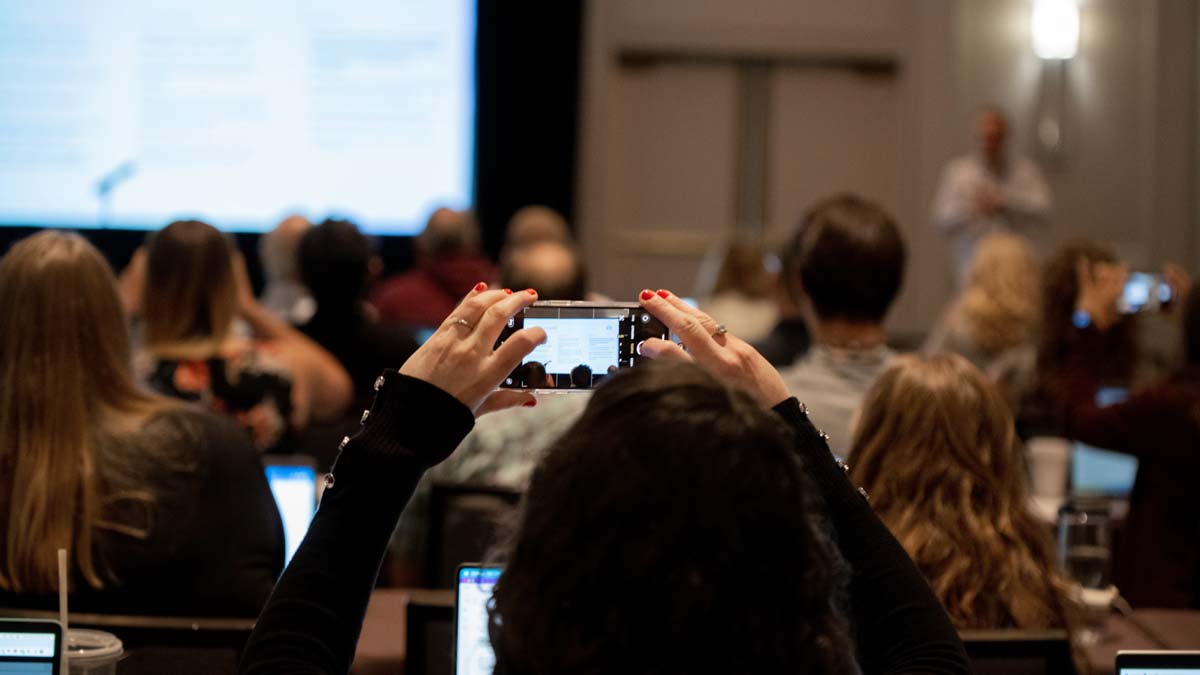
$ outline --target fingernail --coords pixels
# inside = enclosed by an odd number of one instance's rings
[[[653,292],[647,289],[641,292],[640,297],[643,300],[650,300],[654,296]]]
[[[506,294],[510,295],[514,292],[511,289],[505,288],[504,291]]]
[[[525,290],[527,291],[526,292],[531,295],[537,295],[537,293],[534,289],[530,288]]]
[[[486,289],[487,288],[487,284],[483,282],[479,282],[474,288],[475,292],[480,292]]]
[[[536,405],[536,401],[534,400],[530,400],[525,402],[521,405],[524,407],[535,407]]]
[[[667,298],[670,294],[667,290],[663,289],[661,289],[657,291],[657,295],[662,298]]]

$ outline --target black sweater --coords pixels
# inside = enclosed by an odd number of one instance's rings
[[[274,591],[244,651],[242,673],[348,673],[368,602],[387,545],[398,518],[423,472],[447,457],[473,426],[473,415],[463,404],[433,385],[388,371],[365,426],[347,445],[335,465],[335,484],[327,491],[306,538]],[[827,447],[794,398],[774,409],[796,430],[797,451],[822,494],[841,552],[853,569],[850,592],[860,665],[865,673],[969,673],[964,650],[951,623],[911,560],[840,470]]]
[[[246,433],[231,420],[198,410],[178,409],[152,418],[130,444],[144,449],[145,483],[156,499],[149,505],[133,502],[106,506],[105,519],[145,531],[145,538],[97,528],[94,553],[110,580],[104,589],[92,589],[79,574],[73,579],[70,609],[76,612],[165,616],[253,617],[262,609],[283,567],[284,546],[282,525],[258,455]],[[0,590],[0,606],[50,610],[58,608],[58,595],[20,595]]]

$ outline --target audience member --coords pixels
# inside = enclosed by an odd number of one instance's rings
[[[735,239],[722,251],[723,255],[710,288],[708,284],[697,293],[700,299],[700,307],[708,314],[747,341],[754,342],[764,338],[770,333],[778,318],[778,306],[771,296],[772,280],[764,263],[765,253],[759,241],[743,237]]]
[[[259,240],[259,256],[265,280],[265,284],[260,301],[265,308],[292,325],[298,325],[308,320],[315,310],[313,298],[301,280],[297,263],[297,251],[300,239],[312,225],[305,217],[293,215],[284,219],[272,230],[263,234]]]
[[[976,112],[975,124],[976,152],[952,160],[943,171],[933,207],[934,225],[949,239],[956,283],[960,281],[977,241],[986,234],[998,231],[1012,231],[1036,242],[1043,236],[1051,207],[1052,197],[1048,186],[1036,164],[1028,158],[1012,155],[1007,148],[1009,126],[1006,114],[998,106],[986,105]]]
[[[873,509],[906,549],[959,629],[1040,628],[1065,627],[1067,583],[1058,577],[1051,535],[1029,511],[1023,450],[1015,431],[1013,418],[998,390],[962,356],[950,354],[927,357],[898,356],[865,396],[849,454],[850,477],[869,492]]]
[[[808,213],[797,236],[796,270],[787,282],[792,285],[815,341],[810,349],[801,359],[781,372],[790,391],[805,398],[815,424],[832,437],[831,446],[841,455],[848,449],[850,424],[864,394],[895,355],[885,343],[884,319],[903,281],[906,253],[904,240],[891,216],[875,204],[853,195],[839,195],[818,203]]]
[[[1079,252],[1076,259],[1074,312],[1083,317],[1059,339],[1068,346],[1047,374],[1048,389],[1061,414],[1064,434],[1085,443],[1136,456],[1139,460],[1128,513],[1114,557],[1112,577],[1125,598],[1135,607],[1167,607],[1200,609],[1200,503],[1195,500],[1193,479],[1200,471],[1200,286],[1187,290],[1186,275],[1173,266],[1166,274],[1181,302],[1186,363],[1173,377],[1132,392],[1126,401],[1101,408],[1095,401],[1114,339],[1120,344],[1123,326],[1116,307],[1127,277],[1126,266],[1112,259],[1105,260]]]
[[[499,282],[502,287],[513,289],[534,288],[542,300],[584,300],[587,292],[587,274],[584,262],[576,249],[567,243],[546,240],[505,248],[499,272]]]
[[[480,250],[478,226],[470,213],[439,207],[430,217],[424,230],[414,239],[417,268],[384,281],[372,295],[372,302],[384,320],[399,322],[412,327],[434,327],[440,324],[478,280],[494,278],[494,268]]]
[[[260,450],[277,450],[292,429],[304,429],[310,418],[329,419],[341,414],[352,400],[352,383],[337,361],[312,341],[271,314],[253,298],[243,262],[222,233],[200,221],[176,221],[151,237],[146,250],[142,309],[143,345],[135,361],[138,371],[159,392],[198,403],[235,417],[251,434]],[[237,337],[232,330],[235,315],[243,318],[254,332],[254,340]]]
[[[797,295],[798,291],[790,280],[799,278],[799,255],[803,252],[802,242],[803,228],[797,228],[780,252],[777,268],[771,276],[771,293],[776,305],[779,319],[768,334],[754,343],[754,347],[774,366],[778,368],[790,365],[806,354],[811,344],[811,337],[801,309],[801,300]]]
[[[370,278],[379,270],[379,261],[374,255],[370,242],[351,221],[327,220],[306,232],[299,243],[298,254],[300,277],[316,302],[316,312],[298,328],[336,358],[349,375],[354,386],[355,412],[368,405],[374,394],[373,383],[381,369],[403,363],[416,349],[417,345],[412,336],[397,327],[380,323],[364,299]]]
[[[580,420],[563,435],[535,472],[493,601],[490,629],[498,673],[812,672],[819,673],[968,672],[964,650],[948,618],[911,561],[836,465],[821,439],[775,371],[742,340],[716,331],[716,322],[672,296],[644,291],[642,305],[680,335],[689,353],[668,341],[646,341],[642,352],[651,358],[696,359],[699,364],[649,365],[615,375],[593,396]],[[495,387],[546,335],[538,327],[519,331],[491,352],[507,319],[536,299],[528,293],[473,292],[398,373],[387,373],[371,414],[337,460],[335,483],[261,617],[243,653],[242,672],[348,672],[386,540],[419,475],[452,452]]]
[[[69,551],[71,610],[117,614],[255,616],[270,593],[283,566],[283,530],[258,457],[245,435],[228,420],[143,391],[130,376],[130,342],[112,272],[99,252],[77,235],[46,231],[19,242],[0,261],[0,312],[20,323],[20,329],[0,331],[0,543],[0,606],[53,609],[58,603],[57,549]]]
[[[561,214],[549,207],[541,205],[529,205],[517,210],[510,219],[507,225],[505,239],[505,247],[519,247],[546,241],[568,245],[572,245],[573,239],[569,226]]]
[[[1026,240],[1014,233],[996,232],[980,239],[966,268],[962,288],[925,343],[924,350],[928,353],[950,352],[962,355],[999,385],[1011,407],[1016,408],[1022,395],[1033,387],[1037,335],[1040,316],[1040,271],[1033,249]]]

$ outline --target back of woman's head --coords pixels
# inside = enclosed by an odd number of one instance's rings
[[[18,591],[47,591],[54,585],[57,547],[69,548],[87,580],[100,584],[91,556],[91,525],[100,515],[99,482],[103,467],[98,466],[96,439],[114,419],[145,408],[152,401],[134,387],[129,370],[129,342],[112,272],[103,257],[78,235],[45,231],[17,243],[0,261],[0,314],[14,323],[0,333],[0,515],[4,528],[0,544],[0,587]]]
[[[1120,260],[1111,248],[1085,239],[1078,239],[1061,246],[1045,264],[1043,270],[1042,316],[1038,349],[1038,368],[1044,375],[1059,367],[1068,356],[1074,345],[1070,337],[1076,329],[1073,322],[1079,288],[1078,272],[1081,261],[1089,266],[1099,263],[1116,263]],[[1097,364],[1103,368],[1102,376],[1109,378],[1127,378],[1132,374],[1136,352],[1133,322],[1121,321],[1109,330],[1112,349],[1104,364]]]
[[[1018,235],[1007,233],[994,233],[978,241],[966,270],[964,287],[955,307],[969,327],[975,342],[988,352],[995,353],[1031,341],[1039,318],[1041,288],[1039,284],[1040,272],[1034,252],[1028,241]]]
[[[148,346],[185,342],[209,342],[218,343],[228,335],[236,308],[236,292],[233,263],[233,248],[221,232],[204,222],[188,220],[174,222],[152,236],[147,244],[147,268],[143,307],[146,342]]]
[[[696,366],[649,364],[617,375],[597,390],[581,418],[560,439],[533,473],[518,529],[496,590],[491,629],[499,673],[540,673],[853,672],[852,646],[839,605],[847,581],[843,562],[818,523],[813,496],[781,421],[743,394],[727,389]]]
[[[869,492],[875,510],[920,567],[955,623],[961,628],[1046,627],[1062,624],[1062,610],[1053,576],[1053,559],[1048,536],[1027,512],[1025,466],[1011,416],[1000,392],[967,360],[957,355],[917,356],[900,356],[879,378],[864,398],[849,458],[852,479]]]

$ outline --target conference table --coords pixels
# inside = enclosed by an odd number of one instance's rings
[[[378,589],[374,593],[369,604],[352,671],[355,675],[393,675],[405,672],[406,652],[406,613],[410,602],[426,606],[451,606],[454,600],[453,592],[409,589]],[[1096,644],[1083,650],[1092,675],[1112,674],[1115,656],[1118,650],[1181,649],[1200,649],[1200,611],[1157,609],[1135,610],[1130,618],[1115,614],[1109,617]]]

